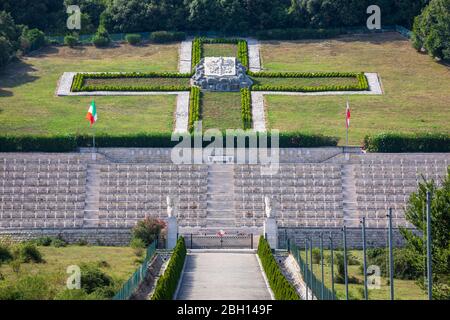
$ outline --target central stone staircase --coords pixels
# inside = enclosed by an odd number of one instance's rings
[[[207,200],[207,228],[226,229],[231,228],[235,228],[234,201],[234,170],[233,165],[227,164],[212,164],[208,166],[208,177]]]
[[[87,168],[86,185],[86,196],[85,201],[84,216],[83,227],[96,227],[98,222],[99,202],[100,175],[100,167],[94,164],[89,164]]]

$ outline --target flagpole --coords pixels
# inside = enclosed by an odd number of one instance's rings
[[[349,144],[349,123],[348,114],[349,102],[347,98],[346,113],[346,145],[348,148]]]

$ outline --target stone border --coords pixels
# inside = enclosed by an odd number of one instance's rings
[[[262,69],[261,65],[260,50],[260,43],[258,40],[251,38],[246,38],[246,39],[248,47],[249,70],[252,72],[260,72]]]
[[[189,113],[190,92],[182,92],[177,94],[177,99],[175,117],[175,124],[174,133],[188,133]]]
[[[179,52],[179,72],[182,73],[191,73],[192,69],[192,38],[188,38],[187,40],[181,42]]]
[[[255,91],[251,91],[252,116],[253,126],[253,130],[257,132],[262,132],[266,131],[265,111],[264,104],[264,93],[262,92]]]

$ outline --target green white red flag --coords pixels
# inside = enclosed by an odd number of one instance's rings
[[[95,101],[92,101],[91,105],[90,106],[87,114],[86,117],[87,120],[90,121],[91,127],[97,120],[97,113]]]

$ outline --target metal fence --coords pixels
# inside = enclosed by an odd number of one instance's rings
[[[305,250],[306,261],[304,261],[301,255],[301,250],[294,244],[289,244],[289,251],[295,259],[299,265],[303,279],[309,291],[306,295],[306,299],[310,298],[312,299],[314,298],[310,295],[311,293],[318,300],[337,300],[336,296],[333,291],[326,287],[324,283],[315,276],[313,271],[310,267],[308,263],[308,252],[309,251]]]
[[[217,236],[219,235],[206,235],[186,234],[182,236],[184,236],[187,248],[190,249],[254,249],[254,238],[253,234],[231,235]]]
[[[113,300],[128,300],[146,277],[148,272],[148,265],[152,259],[156,251],[157,245],[157,241],[154,241],[147,249],[146,254],[146,258],[140,266],[135,272],[122,287],[119,291],[113,298]]]

